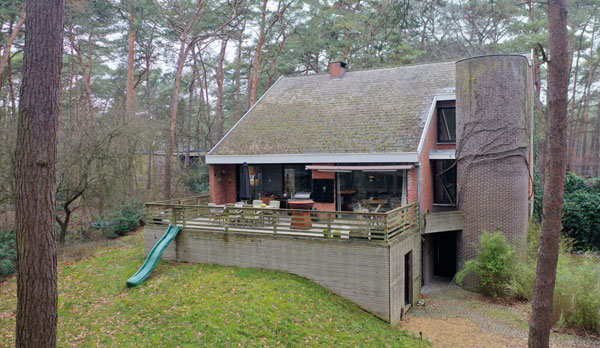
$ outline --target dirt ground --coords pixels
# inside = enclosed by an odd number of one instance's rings
[[[466,348],[527,347],[529,303],[522,303],[507,305],[492,303],[477,294],[466,291],[449,282],[442,280],[437,280],[431,285],[423,288],[424,304],[416,307],[410,311],[399,327],[412,332],[418,336],[421,332],[424,337],[431,339],[435,347]],[[600,340],[556,333],[551,334],[551,347],[558,348],[585,348],[600,347]]]

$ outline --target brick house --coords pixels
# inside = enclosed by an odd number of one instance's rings
[[[354,71],[350,71],[343,62],[330,63],[329,73],[294,77],[281,77],[205,157],[209,165],[211,201],[218,204],[238,202],[240,165],[246,162],[250,167],[252,199],[271,198],[284,202],[297,191],[311,192],[317,210],[344,211],[367,209],[383,211],[418,201],[423,222],[421,229],[422,236],[421,279],[426,284],[434,275],[451,278],[466,260],[476,255],[472,244],[483,230],[502,230],[513,240],[523,240],[531,202],[533,86],[532,71],[528,55],[495,55],[448,62]],[[485,126],[500,122],[495,131],[512,130],[497,136]]]

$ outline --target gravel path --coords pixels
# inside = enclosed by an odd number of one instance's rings
[[[424,296],[424,305],[415,307],[399,326],[418,335],[421,331],[424,337],[430,338],[436,347],[449,347],[453,348],[482,347],[486,348],[499,347],[527,347],[528,319],[530,307],[529,303],[521,303],[510,305],[503,305],[487,301],[482,296],[462,289],[452,283],[441,280],[437,280],[422,289]],[[551,347],[580,347],[585,348],[600,347],[600,341],[564,334],[552,333],[551,340]]]

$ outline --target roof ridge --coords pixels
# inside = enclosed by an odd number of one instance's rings
[[[358,70],[346,70],[345,73],[349,73],[370,71],[392,69],[396,69],[410,67],[420,66],[441,64],[450,63],[455,63],[460,59],[452,59],[448,60],[434,62],[420,63],[413,63],[409,64],[392,66],[378,67],[374,67]],[[304,75],[281,75],[282,78],[302,78],[320,76],[329,75],[329,72],[320,72],[320,73]]]

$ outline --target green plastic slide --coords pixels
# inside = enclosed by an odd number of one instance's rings
[[[152,272],[157,265],[163,253],[170,243],[177,235],[182,228],[179,226],[170,225],[167,231],[155,245],[150,252],[141,268],[130,278],[126,281],[127,287],[134,287],[142,283]]]

